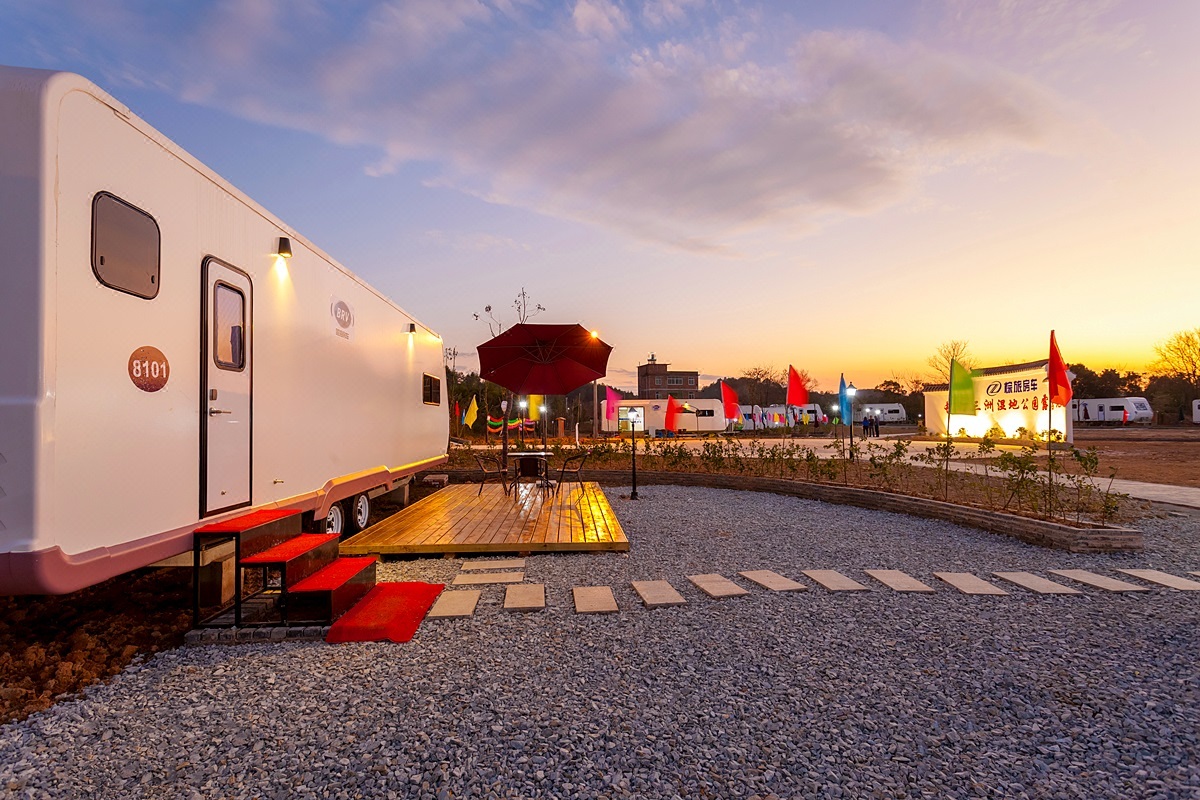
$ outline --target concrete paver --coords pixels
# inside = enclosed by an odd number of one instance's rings
[[[1194,581],[1156,570],[1142,569],[1117,569],[1116,571],[1157,584],[1182,591],[1200,591],[1200,582]]]
[[[573,596],[576,612],[580,614],[603,613],[614,613],[619,610],[610,586],[587,586],[585,587],[573,587]]]
[[[633,581],[632,586],[647,608],[653,608],[685,605],[687,601],[683,597],[668,581],[661,580],[653,581]]]
[[[442,591],[426,616],[430,618],[456,618],[469,617],[473,615],[481,595],[481,590],[465,590],[461,591]]]
[[[934,575],[957,589],[964,594],[973,595],[996,596],[1008,596],[1008,592],[970,573],[954,572],[935,572]]]
[[[807,586],[770,570],[750,570],[737,573],[741,576],[769,590],[778,592],[787,591],[807,591]]]
[[[838,592],[843,591],[869,591],[869,587],[865,586],[834,570],[803,570],[803,573],[830,591]]]
[[[525,558],[518,558],[516,559],[490,560],[478,560],[474,559],[462,562],[461,571],[475,571],[524,569],[525,565]]]
[[[505,611],[521,611],[526,612],[539,611],[545,608],[545,584],[521,584],[506,587],[504,606]]]
[[[1114,579],[1084,570],[1076,569],[1069,570],[1049,570],[1050,572],[1105,591],[1114,592],[1149,592],[1149,588]]]
[[[901,571],[893,570],[868,569],[864,572],[895,591],[902,592],[930,593],[935,591],[933,588]]]
[[[455,577],[451,585],[455,586],[466,585],[474,585],[500,583],[521,583],[524,579],[524,572],[504,572],[500,573],[484,573],[460,574]]]
[[[715,599],[719,599],[738,596],[749,595],[749,591],[718,574],[686,575],[689,581],[704,593]]]
[[[1016,571],[1014,572],[994,572],[993,575],[998,578],[1030,590],[1039,594],[1070,595],[1081,595],[1081,591],[1049,580],[1028,572]]]

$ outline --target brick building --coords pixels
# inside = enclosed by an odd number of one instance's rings
[[[697,398],[698,387],[698,371],[670,370],[668,364],[657,362],[655,355],[651,353],[646,364],[638,365],[638,399],[664,399],[671,395],[679,399],[688,399]]]

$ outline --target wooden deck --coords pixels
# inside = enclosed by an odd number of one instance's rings
[[[485,484],[481,496],[477,484],[452,484],[341,543],[341,555],[536,552],[628,551],[630,545],[598,483],[564,486],[558,497],[531,484],[518,485],[514,494],[506,495],[499,484]]]

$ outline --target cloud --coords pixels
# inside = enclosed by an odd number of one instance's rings
[[[791,232],[814,227],[829,214],[870,212],[900,198],[941,158],[963,159],[1005,148],[1038,148],[1056,127],[1055,98],[1030,80],[985,62],[854,30],[800,32],[778,56],[761,44],[773,21],[756,13],[712,19],[711,10],[686,0],[659,0],[645,6],[637,24],[610,0],[579,0],[572,8],[543,12],[511,0],[428,0],[344,3],[331,0],[234,2],[189,7],[184,22],[155,6],[129,0],[110,19],[139,18],[133,27],[100,20],[84,33],[86,49],[118,54],[126,72],[165,85],[181,97],[265,122],[315,132],[339,143],[374,147],[380,156],[363,169],[382,177],[408,162],[423,161],[439,174],[429,182],[505,204],[619,230],[628,235],[691,251],[723,252],[744,233],[773,227]],[[693,30],[687,40],[652,33],[668,21],[672,30]],[[166,37],[177,37],[176,47],[162,48]]]

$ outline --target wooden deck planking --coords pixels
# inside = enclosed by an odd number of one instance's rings
[[[532,484],[519,485],[507,496],[499,484],[486,484],[480,494],[478,485],[454,483],[341,543],[341,554],[392,554],[587,551],[629,550],[629,543],[606,498],[596,483],[575,484],[556,495]]]

